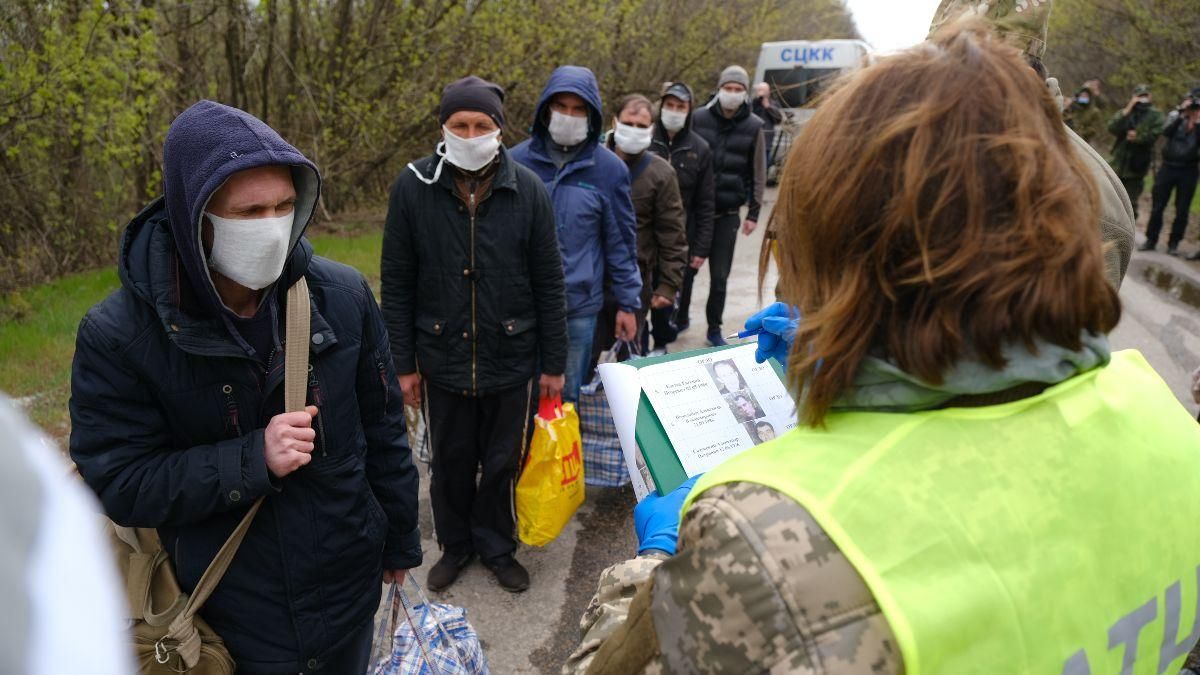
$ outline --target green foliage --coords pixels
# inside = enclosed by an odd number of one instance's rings
[[[1158,106],[1164,110],[1176,106],[1189,89],[1200,84],[1200,11],[1195,0],[1057,0],[1052,14],[1047,64],[1051,72],[1062,80],[1065,91],[1070,93],[1088,79],[1101,78],[1104,84],[1104,96],[1110,109],[1122,107],[1128,100],[1135,85],[1142,83],[1151,84]]]
[[[109,256],[119,213],[144,194],[146,133],[159,103],[154,89],[162,76],[156,65],[156,41],[152,28],[155,14],[152,10],[97,2],[21,3],[0,26],[0,122],[0,203],[6,204],[0,234],[0,291],[23,279],[51,276],[94,264]]]
[[[498,82],[508,90],[506,142],[524,139],[542,83],[555,66],[572,62],[596,71],[606,101],[631,91],[656,93],[664,80],[685,80],[701,93],[713,90],[719,69],[735,61],[752,69],[760,43],[767,40],[854,36],[855,30],[842,0],[107,0],[12,0],[0,30],[0,202],[8,206],[0,219],[0,292],[109,261],[119,229],[160,187],[161,146],[169,121],[197,99],[210,98],[247,110],[265,120],[320,165],[325,178],[321,216],[382,206],[391,182],[407,162],[432,151],[437,136],[436,108],[443,85],[471,72]]]

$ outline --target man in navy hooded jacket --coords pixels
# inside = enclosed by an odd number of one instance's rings
[[[636,252],[636,218],[632,203],[630,174],[624,162],[598,142],[603,126],[601,99],[597,82],[591,70],[577,66],[561,66],[552,73],[538,102],[531,138],[509,151],[512,158],[537,173],[551,194],[566,283],[568,349],[563,399],[576,402],[590,357],[597,317],[603,305],[606,278],[617,301],[616,338],[632,341],[638,332],[634,314],[640,307],[641,279]]]
[[[316,256],[302,235],[313,214],[321,187],[317,167],[264,123],[243,111],[203,100],[182,113],[171,125],[164,148],[164,196],[155,200],[128,224],[121,239],[119,269],[122,287],[88,312],[79,328],[72,377],[70,452],[82,475],[116,523],[157,529],[184,591],[190,591],[255,499],[267,497],[227,572],[200,613],[223,638],[243,673],[365,672],[382,582],[421,564],[417,511],[418,478],[407,444],[401,397],[381,314],[362,275],[350,268]],[[309,350],[308,410],[283,414],[283,335],[286,289],[303,275],[311,294],[311,338],[296,348]]]

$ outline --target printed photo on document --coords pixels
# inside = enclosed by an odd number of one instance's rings
[[[645,367],[639,371],[639,382],[661,422],[688,477],[707,471],[734,455],[786,432],[796,425],[795,407],[786,387],[770,363],[759,364],[754,360],[755,345],[749,344],[740,347]]]

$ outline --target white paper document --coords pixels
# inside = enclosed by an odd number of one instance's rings
[[[710,470],[729,458],[753,446],[779,436],[796,426],[796,412],[794,402],[770,363],[757,364],[754,357],[756,345],[752,343],[743,346],[645,367],[636,371],[640,387],[646,394],[665,430],[686,474],[690,477]]]

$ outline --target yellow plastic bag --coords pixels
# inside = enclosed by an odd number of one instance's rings
[[[516,488],[516,502],[519,538],[528,545],[543,546],[555,539],[585,499],[579,418],[572,404],[543,400],[535,421],[536,426],[530,450]]]

